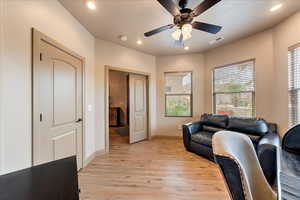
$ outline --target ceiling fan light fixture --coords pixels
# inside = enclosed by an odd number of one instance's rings
[[[190,49],[189,46],[185,46],[184,49],[185,51],[186,49],[186,51]]]
[[[202,31],[213,34],[217,34],[222,28],[221,26],[195,21],[193,21],[195,17],[197,17],[218,3],[223,0],[203,0],[196,8],[192,9],[186,7],[188,2],[187,0],[178,0],[175,4],[174,0],[157,0],[173,17],[173,24],[169,24],[152,30],[145,33],[144,34],[145,37],[149,37],[164,31],[177,27],[177,28],[171,35],[174,40],[177,47],[183,47],[183,41],[190,39],[192,36],[191,34],[193,29]],[[180,9],[178,8],[177,3],[179,4]]]
[[[278,10],[282,7],[282,4],[278,4],[274,6],[269,10],[272,12],[274,12]]]
[[[175,40],[179,40],[180,39],[181,31],[182,30],[178,29],[172,33],[172,38]]]
[[[182,30],[183,35],[191,35],[192,29],[193,29],[192,25],[187,23],[188,24],[185,24],[183,25],[181,30]]]
[[[183,40],[185,41],[191,38],[192,36],[190,33],[188,34],[183,34]]]
[[[96,4],[95,0],[88,0],[87,2],[86,0],[86,5],[89,9],[94,10],[96,9]]]
[[[172,38],[175,40],[180,40],[181,33],[183,36],[183,41],[185,41],[191,38],[192,37],[191,33],[192,29],[192,25],[188,24],[184,25],[183,26],[180,30],[179,28],[175,31],[172,33]]]
[[[142,45],[143,42],[141,40],[137,40],[137,44],[140,45]]]

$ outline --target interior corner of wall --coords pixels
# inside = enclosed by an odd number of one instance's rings
[[[0,0],[0,41],[0,97],[1,95],[0,102],[0,174],[3,174],[4,169],[3,171],[4,165],[3,167],[4,152],[3,145],[4,147],[3,140],[3,112],[2,114],[3,108],[3,101],[2,96],[3,98],[2,91],[2,87],[3,83],[2,82],[3,78],[3,74],[4,56],[4,29],[5,11],[5,2],[3,2],[7,0]]]

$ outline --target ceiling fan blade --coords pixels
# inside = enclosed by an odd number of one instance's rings
[[[179,15],[181,14],[179,9],[175,3],[171,0],[157,0],[162,6],[174,16]]]
[[[172,24],[168,24],[170,25],[163,26],[159,28],[155,29],[145,33],[144,34],[145,37],[149,37],[153,35],[172,28],[176,25]]]
[[[197,17],[198,16],[207,10],[212,7],[216,4],[220,2],[222,0],[206,0],[203,2],[194,9],[192,13],[193,17]]]
[[[198,22],[196,21],[192,23],[193,28],[199,30],[214,34],[217,34],[222,28],[221,26],[213,25],[214,24],[209,24],[201,22]]]

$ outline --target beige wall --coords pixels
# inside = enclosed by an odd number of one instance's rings
[[[169,135],[174,136],[182,134],[178,127],[193,118],[164,118],[164,72],[173,71],[193,71],[193,91],[194,121],[204,112],[212,112],[211,70],[215,67],[253,58],[256,58],[256,104],[257,116],[278,123],[282,135],[288,127],[287,99],[287,55],[288,47],[300,42],[300,12],[290,17],[280,24],[271,29],[209,51],[202,54],[156,57],[109,42],[94,38],[90,33],[55,0],[36,1],[0,0],[0,109],[0,174],[31,166],[31,32],[31,28],[34,27],[54,39],[86,58],[86,71],[85,75],[86,83],[86,106],[90,105],[93,111],[87,111],[85,124],[86,140],[85,159],[98,150],[104,150],[105,146],[104,101],[105,84],[104,74],[106,65],[150,74],[150,117],[151,121],[150,128],[153,134]]]
[[[213,112],[212,81],[212,70],[216,67],[218,67],[233,63],[251,59],[255,58],[255,73],[256,89],[255,87],[256,115],[257,117],[261,117],[269,121],[274,121],[273,96],[274,73],[273,56],[273,48],[272,31],[269,30],[255,35],[250,37],[215,49],[204,53],[205,61],[205,79],[205,112]]]
[[[3,152],[4,154],[2,142],[4,140],[3,133],[3,126],[4,128],[3,119],[3,113],[2,111],[4,107],[2,98],[3,96],[2,90],[3,82],[3,74],[4,58],[4,1],[0,0],[0,174],[2,174],[4,169],[3,168],[3,157],[4,159]]]
[[[199,119],[200,115],[204,110],[204,60],[202,54],[190,54],[192,55],[171,56],[167,56],[157,57],[156,65],[157,67],[157,127],[156,134],[163,135],[173,136],[177,136],[181,135],[181,125],[194,119]],[[165,117],[165,107],[164,84],[164,72],[172,72],[175,71],[193,71],[193,108],[194,112],[193,114],[193,118],[179,117]]]
[[[157,134],[168,135],[176,135],[180,134],[179,126],[184,123],[192,119],[189,118],[168,118],[164,117],[164,109],[163,80],[163,72],[168,71],[188,70],[191,69],[197,70],[199,78],[199,83],[194,85],[194,91],[199,91],[199,97],[194,96],[194,111],[196,119],[200,115],[205,112],[209,113],[213,111],[212,98],[212,68],[255,58],[256,92],[256,116],[264,118],[269,121],[277,123],[279,127],[279,132],[282,136],[288,128],[288,62],[287,64],[288,47],[300,42],[300,11],[274,27],[268,30],[217,48],[208,51],[200,54],[158,57],[157,62]]]
[[[86,58],[86,72],[85,76],[86,80],[86,105],[94,106],[94,37],[66,11],[60,3],[55,0],[38,1],[0,0],[0,4],[2,8],[0,14],[4,24],[4,36],[1,37],[0,44],[3,49],[1,77],[1,117],[1,128],[2,136],[0,141],[1,151],[2,174],[8,172],[31,166],[31,151],[32,147],[31,122],[31,27],[35,28]],[[86,112],[86,120],[84,125],[86,134],[86,141],[85,158],[92,154],[95,150],[94,137],[95,137],[94,122],[94,111]]]
[[[257,59],[255,67],[256,73],[256,105],[257,117],[262,117],[269,121],[277,123],[279,126],[279,132],[282,136],[289,127],[288,123],[288,47],[289,47],[300,42],[300,36],[299,32],[300,28],[300,11],[271,29],[221,47],[214,49],[204,53],[205,61],[205,112],[212,112],[212,68],[253,58]]]
[[[274,28],[273,36],[274,44],[274,64],[275,68],[274,85],[274,100],[273,98],[274,105],[273,109],[275,110],[275,116],[276,120],[280,125],[280,129],[281,133],[285,133],[288,128],[288,48],[295,44],[300,43],[300,12],[298,12]]]
[[[155,134],[156,120],[156,65],[155,60],[157,59],[153,56],[142,53],[110,42],[97,39],[96,42],[96,103],[96,128],[97,132],[95,140],[96,144],[96,149],[99,151],[105,149],[105,112],[104,114],[105,106],[105,67],[106,65],[126,70],[126,69],[146,73],[150,75],[149,85],[150,89],[149,99],[150,111],[150,120],[151,122],[150,127],[151,133]]]
[[[118,71],[110,70],[109,75],[109,99],[110,107],[120,107],[121,111],[120,118],[122,125],[127,125],[127,119],[128,111],[127,113],[128,103],[128,73]]]

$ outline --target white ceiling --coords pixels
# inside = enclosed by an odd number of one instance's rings
[[[158,27],[169,24],[173,22],[173,17],[155,0],[97,0],[97,9],[93,11],[88,9],[85,5],[85,0],[59,0],[66,9],[74,16],[95,36],[101,39],[110,41],[154,55],[171,55],[201,52],[263,30],[273,26],[300,9],[300,0],[223,0],[219,3],[195,19],[195,20],[223,26],[222,31],[215,35],[195,30],[193,30],[191,39],[186,42],[186,45],[190,46],[190,50],[186,51],[181,48],[175,48],[174,41],[171,37],[172,29],[148,38],[143,37],[143,33]],[[194,8],[204,0],[190,0],[187,7]],[[269,8],[281,2],[284,6],[279,10],[275,12],[270,12]],[[209,41],[213,40],[220,36],[224,37],[224,40],[214,45],[210,45]],[[124,42],[119,39],[119,35],[128,35],[128,41]],[[137,45],[136,42],[139,38],[143,41],[143,45]]]

